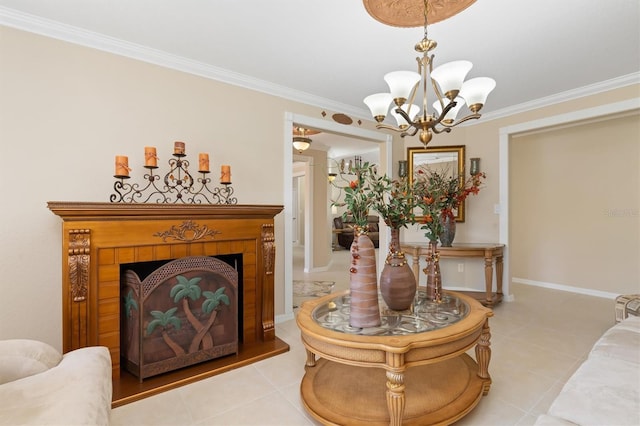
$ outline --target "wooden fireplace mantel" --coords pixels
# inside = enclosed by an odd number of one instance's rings
[[[274,218],[284,208],[279,205],[206,205],[138,204],[50,201],[47,208],[63,219],[62,261],[63,351],[67,352],[85,346],[100,345],[108,347],[112,356],[114,383],[120,376],[120,264],[174,259],[189,256],[211,256],[240,253],[243,257],[242,308],[242,325],[239,335],[241,349],[235,361],[243,365],[288,350],[288,346],[275,337],[274,306],[274,279],[275,257]],[[242,347],[248,348],[252,355],[242,355]],[[235,367],[225,363],[222,372]],[[114,385],[114,404],[119,390]]]

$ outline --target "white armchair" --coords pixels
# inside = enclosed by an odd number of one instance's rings
[[[110,419],[112,392],[112,369],[109,351],[104,347],[90,347],[78,349],[63,355],[49,345],[33,340],[15,339],[13,340],[0,340],[0,416],[0,425],[108,425]]]

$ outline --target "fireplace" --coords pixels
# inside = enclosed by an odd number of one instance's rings
[[[275,264],[274,217],[282,210],[281,206],[259,205],[181,205],[49,202],[48,207],[63,220],[62,257],[63,346],[64,353],[83,346],[101,345],[109,348],[113,364],[114,406],[118,406],[141,398],[288,351],[288,345],[275,337],[274,308],[274,270]],[[242,281],[238,283],[237,294],[238,307],[237,352],[145,379],[143,383],[121,366],[121,302],[126,295],[120,294],[123,265],[147,262],[165,262],[188,257],[214,257],[238,255],[242,258]]]

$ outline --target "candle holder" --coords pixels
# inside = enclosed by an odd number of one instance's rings
[[[176,204],[180,203],[187,204],[237,204],[238,200],[233,195],[234,191],[230,183],[221,183],[221,187],[210,188],[211,179],[207,177],[208,171],[200,171],[201,177],[197,178],[198,187],[188,170],[189,164],[188,160],[183,159],[187,154],[177,152],[173,154],[173,158],[169,159],[168,163],[170,168],[163,178],[164,185],[160,184],[161,175],[153,173],[157,166],[142,166],[149,171],[143,175],[146,182],[144,186],[137,183],[128,183],[124,181],[131,176],[115,175],[116,180],[113,186],[115,193],[110,195],[110,203],[155,203]]]

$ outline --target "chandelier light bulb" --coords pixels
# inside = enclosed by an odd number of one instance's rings
[[[436,81],[443,95],[450,99],[454,99],[458,92],[460,90],[467,75],[473,66],[471,62],[464,60],[460,60],[458,61],[453,61],[439,66],[431,72],[431,78]]]
[[[402,106],[421,79],[421,75],[419,73],[411,71],[396,71],[385,74],[384,79],[388,85],[394,102],[398,106]]]
[[[389,93],[379,93],[367,96],[363,101],[369,108],[374,118],[377,122],[382,122],[387,114],[390,105],[392,101],[392,95]]]
[[[460,97],[463,97],[469,109],[474,113],[480,110],[485,103],[490,92],[495,88],[496,84],[495,80],[487,77],[479,77],[468,80],[464,83],[460,91]]]

